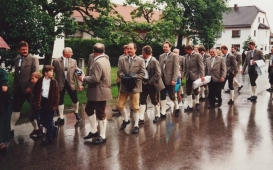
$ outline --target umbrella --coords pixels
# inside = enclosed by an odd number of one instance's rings
[[[0,48],[10,49],[10,48],[1,36],[0,37]]]

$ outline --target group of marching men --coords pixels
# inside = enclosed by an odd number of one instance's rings
[[[142,55],[136,56],[137,47],[135,43],[129,43],[123,47],[124,54],[119,57],[117,75],[117,82],[119,85],[119,93],[117,103],[117,108],[123,116],[124,119],[120,129],[125,129],[127,125],[131,123],[130,118],[130,113],[124,108],[128,98],[130,98],[131,108],[133,112],[134,123],[132,133],[136,135],[139,131],[139,125],[144,124],[144,114],[146,109],[147,97],[149,96],[154,107],[155,113],[154,123],[158,122],[162,119],[166,118],[166,98],[167,94],[174,104],[173,111],[177,118],[180,114],[179,104],[181,105],[183,94],[183,87],[175,88],[178,83],[181,83],[181,79],[186,79],[186,92],[188,103],[184,110],[186,113],[194,110],[199,111],[199,100],[205,100],[205,88],[208,87],[209,109],[221,107],[222,103],[221,92],[227,80],[229,89],[230,97],[228,104],[232,105],[234,102],[234,82],[238,87],[239,93],[243,86],[234,78],[239,71],[242,60],[241,56],[235,52],[238,50],[233,46],[230,54],[226,45],[221,46],[221,56],[215,48],[210,49],[207,55],[205,47],[193,47],[190,45],[185,46],[185,56],[180,56],[178,48],[171,51],[173,45],[166,40],[163,44],[163,49],[164,53],[159,56],[159,62],[152,54],[152,49],[148,44],[142,48]],[[82,90],[85,85],[87,85],[87,97],[88,101],[85,108],[90,124],[90,132],[83,139],[91,139],[96,144],[101,144],[106,142],[106,129],[107,121],[105,111],[107,101],[112,99],[111,84],[111,67],[108,55],[104,54],[105,50],[104,44],[96,43],[93,47],[93,53],[89,56],[86,74],[76,75],[74,73],[77,68],[76,60],[71,58],[73,54],[72,49],[68,47],[64,49],[62,57],[55,59],[52,64],[54,70],[55,76],[49,79],[57,81],[59,91],[58,100],[58,108],[53,108],[59,112],[59,117],[55,124],[64,125],[63,107],[64,94],[66,90],[72,100],[76,119],[80,121],[81,117],[78,113],[78,101],[75,83],[75,77],[78,82],[78,90]],[[261,60],[266,61],[261,50],[255,49],[255,42],[249,42],[248,46],[249,50],[242,68],[242,74],[248,66],[248,72],[252,89],[252,95],[248,99],[252,101],[257,101],[256,83],[255,82],[258,76],[256,61]],[[37,59],[29,54],[22,52],[18,47],[19,55],[15,60],[15,79],[20,77],[29,80],[25,75],[28,70],[30,78],[32,73],[38,71]],[[19,93],[21,97],[20,101],[14,97],[16,107],[13,108],[13,112],[11,120],[11,134],[14,135],[14,126],[19,117],[20,111],[22,104],[27,98],[31,91],[26,84],[25,91]],[[53,124],[53,117],[48,120],[50,125],[44,128],[51,128],[50,133],[42,144],[43,146],[51,143],[56,132],[56,128]],[[32,122],[34,129],[30,136],[40,136],[41,131],[38,118],[32,116],[30,121]],[[210,82],[197,88],[193,89],[193,82],[199,79],[204,82],[206,76],[211,76]],[[133,87],[123,81],[128,74],[135,79],[135,84]],[[42,95],[44,90],[50,91],[50,87],[45,88],[41,86]],[[41,97],[49,102],[50,98],[46,95]],[[41,84],[48,83],[44,80]],[[97,127],[99,125],[100,132],[99,133]],[[272,61],[269,65],[273,67]],[[32,67],[23,68],[30,65]],[[196,101],[194,102],[192,93]],[[272,90],[273,85],[268,91]]]

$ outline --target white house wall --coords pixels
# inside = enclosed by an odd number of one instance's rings
[[[223,45],[226,45],[230,51],[231,48],[233,44],[240,44],[240,53],[244,52],[243,51],[242,46],[243,48],[243,42],[247,40],[249,35],[251,34],[251,29],[249,28],[227,28],[229,29],[225,29],[223,33],[222,31],[222,35],[221,38],[218,39],[215,44],[214,47],[219,47]],[[241,30],[241,36],[239,37],[232,37],[232,30]]]

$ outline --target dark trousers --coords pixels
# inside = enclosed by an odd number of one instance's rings
[[[224,89],[225,84],[228,79],[228,86],[230,90],[234,90],[233,82],[234,78],[234,74],[230,72],[226,75],[225,81],[222,83],[222,89]]]
[[[30,100],[31,94],[28,94],[24,93],[20,90],[17,91],[19,92],[14,93],[13,96],[13,106],[12,108],[13,112],[20,112],[23,105],[26,100],[27,100],[30,105]]]
[[[256,80],[258,77],[258,75],[255,69],[256,68],[251,68],[253,69],[249,69],[249,74],[250,82],[251,86],[256,86]]]
[[[75,90],[71,90],[69,86],[68,85],[67,81],[65,81],[65,84],[63,90],[60,91],[60,96],[59,105],[63,105],[64,103],[64,96],[66,91],[67,91],[73,103],[77,103],[78,102],[77,91]]]
[[[53,140],[53,124],[54,110],[47,110],[47,107],[48,99],[42,97],[41,102],[41,108],[39,112],[40,114],[40,119],[43,126],[47,129],[46,134],[46,139],[51,140]]]
[[[198,91],[199,88],[194,89],[192,88],[193,82],[191,79],[187,79],[186,82],[186,92],[187,96],[192,95],[192,91],[194,91],[194,94],[197,95],[199,94],[199,89]]]
[[[105,111],[106,105],[106,101],[88,101],[85,108],[85,111],[88,116],[92,116],[94,113],[95,110],[96,112],[96,117],[100,120],[104,120],[106,117]]]
[[[164,78],[163,76],[162,79],[165,87],[164,89],[160,91],[160,100],[166,100],[166,93],[168,89],[168,93],[171,100],[174,101],[175,99],[175,95],[174,88],[175,86],[170,85],[166,85]]]
[[[221,91],[221,82],[214,82],[212,81],[208,83],[209,91],[209,96],[208,94],[209,101],[211,106],[215,106],[215,98],[219,99],[218,100],[218,104],[222,104]]]
[[[142,105],[146,105],[147,102],[146,102],[148,95],[150,96],[152,104],[155,105],[159,104],[158,103],[158,101],[159,97],[156,89],[153,84],[146,84],[144,85],[143,83],[142,88],[142,92],[140,94],[140,104]]]

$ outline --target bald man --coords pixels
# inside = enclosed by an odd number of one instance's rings
[[[77,67],[77,63],[75,59],[72,59],[73,52],[71,48],[69,47],[65,47],[63,51],[63,56],[55,59],[53,60],[52,65],[54,68],[55,77],[58,83],[60,92],[60,97],[58,110],[59,114],[59,117],[55,123],[57,125],[62,125],[65,123],[64,118],[64,96],[66,91],[67,91],[72,101],[72,104],[74,109],[74,113],[77,120],[80,120],[81,118],[78,112],[79,104],[76,88],[76,78],[75,74],[74,74]],[[83,89],[82,82],[77,80],[78,89],[80,91]]]

